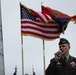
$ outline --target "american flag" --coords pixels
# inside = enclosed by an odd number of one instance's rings
[[[36,15],[32,14],[29,10],[29,9],[23,6],[21,6],[21,19],[29,19],[33,21],[37,20],[36,19]]]
[[[40,38],[50,40],[54,39],[59,38],[58,29],[58,24],[54,22],[51,22],[47,24],[41,20],[44,18],[40,19],[42,18],[36,15],[36,14],[31,11],[31,9],[29,9],[23,5],[22,4],[20,5],[21,11],[21,31],[22,35],[30,35]]]

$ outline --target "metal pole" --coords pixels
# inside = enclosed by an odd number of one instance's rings
[[[22,50],[22,75],[24,75],[24,59],[23,48],[23,36],[21,34],[21,38]]]
[[[43,40],[43,57],[44,69],[44,75],[46,75],[45,72],[45,49],[44,38]]]

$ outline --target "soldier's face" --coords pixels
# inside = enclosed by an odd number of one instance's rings
[[[61,44],[63,45],[59,45],[59,49],[63,52],[64,55],[68,53],[69,53],[70,46],[68,45],[70,44]]]

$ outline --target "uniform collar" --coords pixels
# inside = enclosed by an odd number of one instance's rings
[[[69,59],[70,55],[69,55],[65,57],[67,58],[67,61]]]

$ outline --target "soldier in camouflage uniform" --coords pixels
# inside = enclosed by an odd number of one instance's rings
[[[59,42],[59,48],[60,50],[59,51],[55,53],[55,57],[54,58],[50,60],[50,63],[45,72],[46,74],[47,75],[76,75],[76,58],[70,55],[69,52],[70,48],[70,44],[68,40],[64,38],[61,38]]]

